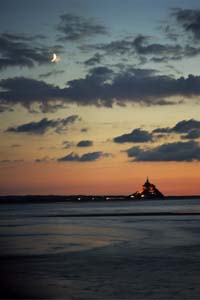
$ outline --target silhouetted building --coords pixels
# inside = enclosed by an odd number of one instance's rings
[[[137,191],[133,194],[130,195],[129,198],[142,199],[162,198],[165,196],[158,190],[154,184],[150,183],[148,177],[145,183],[143,184],[141,192]]]

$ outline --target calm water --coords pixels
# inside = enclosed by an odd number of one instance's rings
[[[139,202],[68,203],[0,205],[0,238],[1,280],[3,284],[0,289],[1,298],[32,298],[37,299],[41,298],[80,299],[133,299],[133,294],[136,299],[199,299],[200,261],[200,215],[148,216],[138,216],[84,217],[84,214],[101,213],[160,212],[200,212],[200,200],[188,200],[170,200]],[[83,214],[83,216],[76,217],[65,216],[72,214]]]

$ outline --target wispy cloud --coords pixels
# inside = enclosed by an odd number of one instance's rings
[[[62,33],[61,34],[58,39],[60,41],[77,41],[98,35],[103,35],[107,34],[107,30],[105,26],[97,23],[94,19],[87,19],[81,16],[79,16],[72,14],[68,13],[60,16],[60,22],[58,26],[57,27],[58,32]]]
[[[53,76],[54,76],[65,73],[65,71],[63,70],[55,70],[45,73],[39,75],[39,78],[47,78]]]
[[[48,47],[45,45],[37,44],[36,41],[38,39],[44,39],[43,35],[30,36],[30,37],[22,35],[18,35],[6,33],[2,33],[0,36],[0,55],[1,53],[0,62],[0,70],[5,68],[18,66],[23,67],[32,67],[36,64],[49,64],[51,53],[55,51],[59,53],[63,46],[56,46]]]
[[[97,152],[92,152],[86,153],[82,155],[77,155],[79,154],[73,153],[73,152],[63,157],[57,159],[58,162],[90,162],[95,161],[103,157],[109,157],[110,155],[110,154],[99,151],[95,151]]]
[[[19,133],[42,135],[44,134],[52,128],[54,132],[59,133],[66,131],[69,125],[72,124],[80,119],[78,115],[71,115],[64,119],[50,119],[44,118],[37,122],[36,121],[23,124],[13,127],[9,127],[6,131],[6,132]]]
[[[172,14],[176,19],[179,24],[180,25],[181,25],[185,32],[192,35],[195,39],[197,41],[199,41],[200,35],[200,9],[187,9],[177,8],[173,10]]]

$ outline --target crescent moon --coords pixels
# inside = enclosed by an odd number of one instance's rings
[[[57,56],[54,52],[53,54],[53,59],[52,57],[51,62],[56,62],[57,60]]]

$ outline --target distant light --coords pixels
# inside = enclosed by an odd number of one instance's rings
[[[79,196],[77,200],[80,201],[81,199]]]

